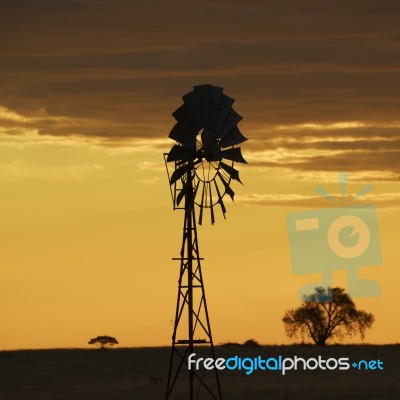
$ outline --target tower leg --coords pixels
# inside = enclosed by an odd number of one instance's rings
[[[187,374],[189,379],[188,398],[192,400],[201,393],[205,392],[205,398],[221,400],[222,396],[217,368],[212,371],[197,371],[192,367],[189,371],[187,361],[188,356],[194,352],[196,346],[201,345],[202,349],[208,346],[210,352],[209,357],[216,359],[205,293],[201,267],[201,259],[199,254],[196,223],[194,208],[188,199],[186,205],[182,245],[180,257],[175,260],[180,260],[180,272],[178,282],[178,292],[175,316],[166,395],[166,400],[173,399],[173,390],[177,391],[179,384],[182,380],[178,378]],[[215,376],[210,381],[210,374]]]

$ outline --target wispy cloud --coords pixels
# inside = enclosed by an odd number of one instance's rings
[[[372,125],[371,123],[367,123],[359,121],[349,121],[345,122],[320,123],[311,122],[298,124],[284,125],[279,125],[274,128],[277,130],[291,131],[308,130],[312,130],[312,131],[316,130],[320,131],[329,130],[337,130],[359,128],[371,127]]]
[[[400,193],[391,193],[369,194],[357,202],[352,195],[347,195],[343,197],[339,194],[331,194],[333,201],[330,201],[318,195],[311,195],[289,194],[271,193],[269,194],[260,194],[238,195],[236,198],[238,203],[262,206],[281,206],[307,208],[322,208],[343,206],[355,206],[366,203],[372,203],[381,208],[400,208]]]
[[[19,114],[5,107],[0,106],[0,123],[11,122],[23,123],[27,122],[27,118],[26,118]]]
[[[83,180],[101,172],[103,166],[96,164],[80,164],[61,166],[53,166],[49,167],[48,165],[43,166],[31,163],[24,160],[17,160],[10,162],[0,162],[0,179],[3,180],[29,179],[52,180]]]
[[[259,139],[255,138],[247,144],[246,158],[252,167],[269,169],[274,168],[285,169],[291,171],[291,175],[302,172],[308,173],[348,171],[354,174],[376,180],[396,181],[400,179],[400,165],[397,161],[400,157],[400,135],[393,133],[392,128],[395,123],[378,124],[374,134],[369,134],[363,128],[373,124],[357,122],[336,122],[322,125],[322,131],[317,130],[321,124],[305,123],[307,124],[285,126],[286,134],[277,133],[283,128],[279,126],[270,128],[269,134]],[[332,125],[341,135],[332,136]],[[322,135],[324,128],[329,128],[329,135]]]
[[[160,163],[155,162],[151,162],[145,161],[138,164],[137,167],[142,170],[161,171],[165,171],[165,167],[164,163],[158,162]]]
[[[135,182],[142,184],[149,185],[153,185],[159,182],[159,177],[150,177],[152,178],[147,178],[139,179]]]

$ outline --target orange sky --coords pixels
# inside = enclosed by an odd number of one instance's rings
[[[225,94],[236,99],[234,107],[244,118],[239,128],[250,140],[241,146],[249,164],[239,169],[244,186],[235,184],[236,204],[229,204],[226,222],[218,212],[216,226],[206,224],[199,229],[200,253],[205,258],[203,269],[215,343],[254,338],[262,343],[288,343],[281,321],[284,311],[298,305],[298,286],[318,281],[318,276],[293,275],[285,220],[287,213],[333,206],[314,191],[318,184],[337,197],[339,193],[338,172],[348,172],[348,195],[356,194],[365,183],[371,182],[374,188],[363,200],[377,205],[383,257],[383,265],[359,269],[360,276],[380,282],[382,295],[376,298],[355,298],[356,304],[375,315],[376,323],[366,337],[367,343],[399,342],[400,324],[395,317],[400,299],[397,238],[400,221],[399,161],[400,145],[400,44],[400,5],[394,0],[377,5],[375,1],[336,2],[326,6],[317,1],[282,1],[273,6],[264,1],[206,1],[196,5],[177,1],[140,4],[107,1],[42,0],[34,2],[2,2],[0,17],[0,263],[0,349],[85,346],[90,337],[105,334],[115,336],[122,346],[170,345],[177,287],[178,265],[170,259],[180,251],[183,213],[172,208],[162,154],[174,144],[167,136],[174,123],[171,114],[194,85],[208,83],[224,87]],[[346,286],[346,271],[335,271],[334,284]]]

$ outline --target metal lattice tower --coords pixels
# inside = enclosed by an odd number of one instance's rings
[[[210,357],[215,360],[215,353],[201,267],[202,259],[199,252],[195,206],[199,208],[198,224],[202,225],[204,209],[209,209],[212,225],[215,221],[214,206],[219,205],[224,217],[227,212],[222,199],[226,193],[234,200],[234,191],[229,187],[232,179],[239,181],[239,172],[233,167],[235,162],[246,163],[237,145],[247,140],[239,131],[237,124],[242,118],[231,107],[234,100],[223,94],[223,89],[210,85],[194,86],[193,91],[183,96],[184,104],[173,113],[177,122],[168,136],[178,142],[164,157],[170,185],[174,209],[184,209],[184,223],[182,245],[179,258],[173,259],[180,261],[180,272],[178,282],[178,292],[172,340],[172,346],[167,384],[166,399],[171,399],[178,381],[182,374],[188,376],[188,398],[192,400],[204,393],[210,399],[222,399],[218,370],[207,371],[208,375],[204,371],[188,370],[187,359],[197,346],[208,347]]]

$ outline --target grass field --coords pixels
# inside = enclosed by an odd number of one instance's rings
[[[162,399],[165,394],[170,349],[166,348],[123,348],[108,350],[81,350],[80,349],[0,351],[0,400],[142,400]],[[372,345],[330,346],[324,348],[300,346],[264,346],[256,348],[236,347],[217,347],[217,357],[229,358],[237,355],[241,357],[276,357],[280,355],[284,357],[349,357],[351,362],[363,359],[380,359],[384,364],[384,370],[356,370],[352,368],[347,371],[289,371],[283,376],[280,371],[256,371],[247,377],[244,371],[220,371],[220,378],[224,399],[254,399],[309,400],[317,399],[332,400],[400,400],[400,345],[376,346]],[[186,379],[176,387],[175,399],[186,399]],[[199,395],[199,399],[206,399],[211,397]]]

